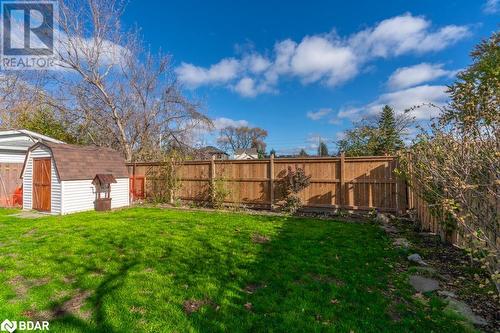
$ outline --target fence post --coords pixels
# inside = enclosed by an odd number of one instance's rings
[[[216,177],[215,166],[215,157],[213,154],[211,158],[210,175],[210,182],[212,186]]]
[[[346,201],[345,199],[346,195],[345,190],[345,153],[341,151],[340,164],[340,207],[342,208],[346,205]]]
[[[270,171],[269,178],[269,188],[270,206],[270,210],[273,210],[274,198],[274,154],[271,154],[270,158],[270,162],[269,173]]]
[[[396,194],[395,198],[396,210],[396,215],[401,215],[400,206],[400,188],[399,177],[395,174],[395,170],[399,167],[399,161],[397,156],[395,156],[393,162],[394,162],[394,166],[391,177],[395,177],[395,190]]]

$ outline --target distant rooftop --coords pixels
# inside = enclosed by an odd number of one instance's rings
[[[45,142],[58,143],[63,144],[64,142],[55,139],[38,133],[27,130],[21,129],[17,130],[13,129],[6,130],[0,131],[0,149],[6,150],[21,151],[27,151],[29,147],[33,145],[38,142]]]
[[[249,155],[253,155],[258,154],[257,149],[255,148],[246,148],[242,149],[237,149],[235,150],[235,154],[238,155],[245,154],[245,153]]]

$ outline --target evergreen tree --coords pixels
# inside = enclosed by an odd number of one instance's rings
[[[393,154],[404,146],[400,133],[396,126],[396,119],[394,111],[390,106],[386,105],[383,109],[378,122],[378,133],[377,146],[375,150],[375,155]]]
[[[271,149],[270,154],[270,156],[273,155],[276,157],[276,151],[273,149],[275,148]]]
[[[318,147],[318,156],[325,157],[329,155],[328,152],[328,148],[325,142],[321,141]]]
[[[300,157],[307,157],[308,155],[308,153],[304,150],[306,149],[301,149],[298,155]]]

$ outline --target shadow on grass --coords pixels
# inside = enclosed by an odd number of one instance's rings
[[[51,327],[56,327],[60,330],[67,328],[83,332],[110,332],[108,333],[119,332],[108,320],[108,315],[103,307],[105,298],[122,287],[129,271],[133,269],[138,263],[136,260],[127,259],[120,263],[120,268],[114,273],[105,275],[102,280],[93,291],[88,298],[88,303],[91,305],[93,322],[91,324],[86,320],[80,318],[76,313],[68,312],[64,312],[57,315],[50,322]],[[84,269],[82,274],[75,276],[77,289],[84,291],[78,287],[79,282],[83,276],[96,271],[96,266],[88,265],[83,264]],[[53,306],[53,310],[64,308],[64,302],[59,302]],[[81,305],[83,306],[86,300],[84,299]]]
[[[386,310],[389,300],[381,293],[388,285],[387,277],[389,269],[385,255],[386,239],[373,226],[306,219],[290,219],[284,223],[278,233],[270,237],[269,242],[254,243],[249,235],[244,235],[241,241],[259,249],[257,259],[243,266],[240,261],[217,256],[221,249],[205,244],[206,253],[185,260],[191,263],[190,276],[177,276],[181,280],[196,283],[199,274],[207,274],[194,268],[209,255],[212,259],[214,266],[209,268],[211,272],[218,280],[219,291],[203,296],[210,300],[203,310],[187,315],[190,321],[199,332],[215,331],[320,331],[329,329],[375,331],[387,329],[388,316]]]

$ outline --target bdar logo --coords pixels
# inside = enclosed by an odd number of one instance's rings
[[[15,331],[17,328],[17,322],[15,321],[11,321],[7,319],[0,324],[0,330],[3,331],[7,331],[11,333]]]

